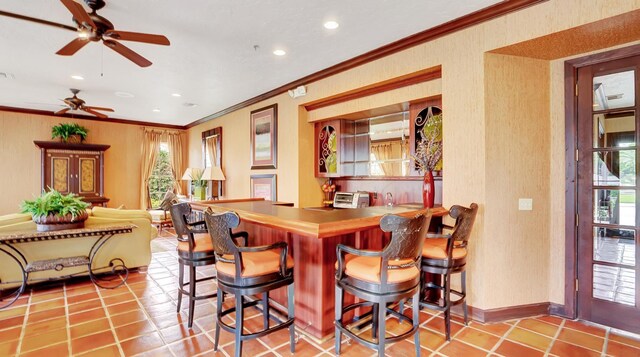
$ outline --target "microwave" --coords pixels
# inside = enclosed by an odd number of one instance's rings
[[[336,192],[334,197],[333,206],[335,208],[354,208],[367,207],[370,205],[368,192]]]

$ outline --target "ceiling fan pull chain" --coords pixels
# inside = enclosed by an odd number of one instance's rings
[[[105,76],[104,75],[104,47],[101,46],[101,77]]]

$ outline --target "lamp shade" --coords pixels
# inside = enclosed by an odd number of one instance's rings
[[[213,167],[209,167],[205,168],[202,177],[203,180],[214,180],[219,181],[226,180],[226,179],[222,171],[219,166],[215,166]]]
[[[181,179],[182,180],[192,180],[192,168],[187,168],[184,173]]]

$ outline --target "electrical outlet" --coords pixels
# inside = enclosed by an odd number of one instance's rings
[[[519,198],[518,204],[519,210],[524,211],[522,210],[531,211],[532,209],[533,204],[532,201],[534,201],[530,198]]]

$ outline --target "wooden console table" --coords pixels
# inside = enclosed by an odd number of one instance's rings
[[[93,226],[84,228],[46,232],[28,231],[7,232],[0,234],[0,251],[12,258],[18,265],[22,273],[22,281],[12,281],[4,282],[0,280],[0,309],[6,308],[15,302],[26,289],[30,273],[49,270],[61,271],[65,268],[87,265],[87,271],[93,283],[98,287],[112,289],[120,286],[125,283],[128,277],[128,269],[121,258],[115,258],[111,259],[108,266],[100,267],[93,267],[93,260],[100,248],[111,238],[119,234],[131,233],[136,226],[132,224],[125,225]],[[80,239],[88,237],[99,237],[90,249],[87,255],[66,257],[45,260],[29,261],[25,256],[15,245],[44,241],[67,239]],[[116,284],[108,287],[102,283],[113,280],[121,275],[125,277]],[[99,276],[94,272],[106,270],[111,268],[112,277]],[[44,280],[62,279],[85,273],[85,272],[68,275],[61,275],[55,278],[48,278]],[[16,288],[10,288],[6,293],[2,286],[21,284]]]

